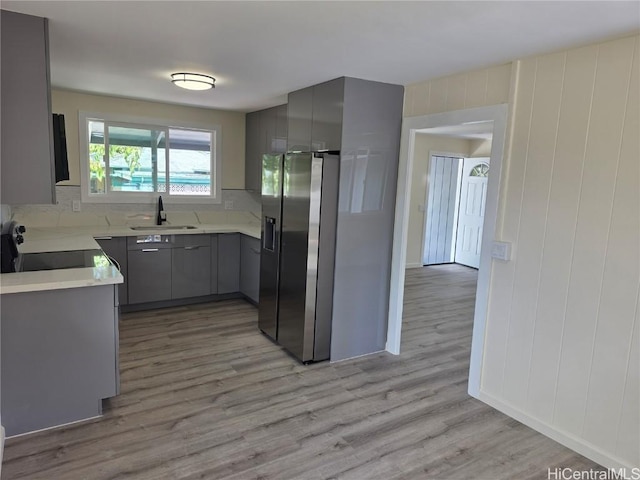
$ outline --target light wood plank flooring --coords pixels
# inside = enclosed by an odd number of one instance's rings
[[[303,366],[258,332],[256,308],[240,300],[123,315],[121,327],[122,394],[108,402],[106,414],[98,420],[7,440],[2,479],[92,480],[113,479],[226,479],[230,480],[411,479],[547,479],[547,467],[595,468],[599,466],[479,402],[466,393],[476,275],[475,270],[453,265],[409,270],[407,276],[402,354],[398,357],[382,353],[335,364],[325,363]]]

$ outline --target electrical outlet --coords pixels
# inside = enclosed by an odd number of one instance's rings
[[[81,204],[80,200],[73,200],[72,203],[72,210],[75,212],[77,212],[81,211]]]
[[[224,203],[224,209],[227,210],[232,210],[234,205],[232,200],[225,200]]]

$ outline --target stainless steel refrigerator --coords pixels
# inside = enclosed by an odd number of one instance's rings
[[[339,152],[323,152],[319,153],[295,153],[284,155],[263,155],[262,186],[262,236],[259,314],[259,329],[303,362],[326,360],[330,357],[336,229],[339,182]]]

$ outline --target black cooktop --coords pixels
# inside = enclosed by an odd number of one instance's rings
[[[20,271],[24,272],[29,271],[34,271],[75,268],[86,268],[110,265],[110,261],[101,249],[95,249],[93,250],[84,250],[64,251],[22,254]]]

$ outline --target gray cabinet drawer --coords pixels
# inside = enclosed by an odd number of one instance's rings
[[[174,248],[177,247],[186,247],[193,246],[210,247],[211,239],[209,234],[188,234],[184,235],[176,235],[173,244]]]
[[[179,237],[175,235],[169,235],[154,234],[150,235],[142,235],[127,237],[127,250],[139,250],[151,248],[158,248],[165,249],[172,248]]]

